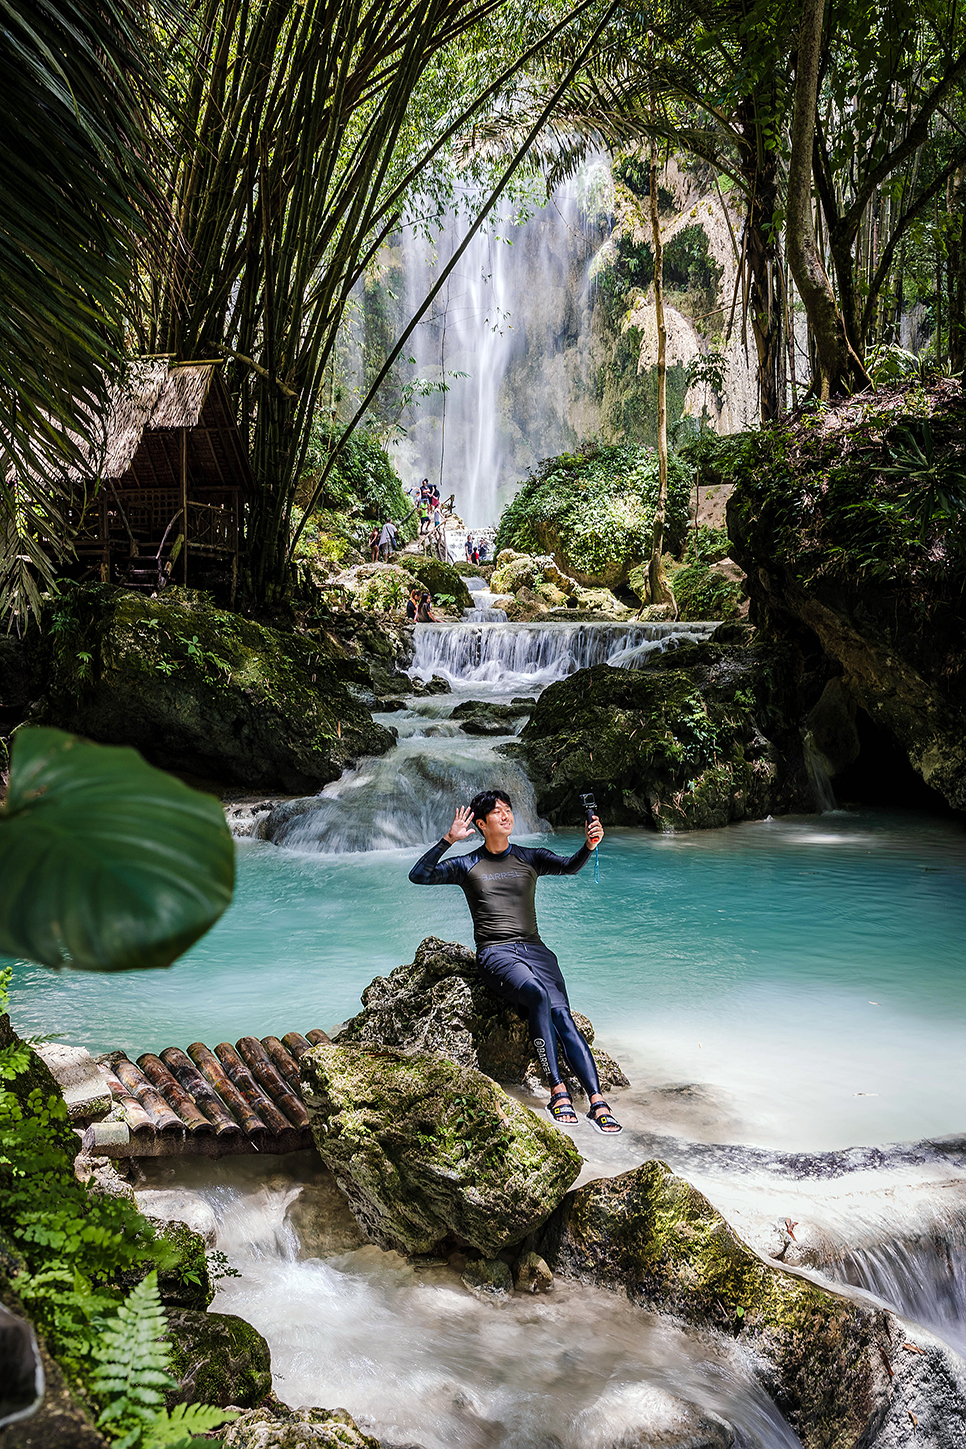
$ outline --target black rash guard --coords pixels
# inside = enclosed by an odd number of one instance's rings
[[[543,848],[531,849],[512,844],[501,854],[491,854],[484,845],[470,854],[452,858],[440,864],[440,859],[451,844],[444,837],[415,864],[408,877],[412,883],[423,885],[459,884],[465,894],[473,920],[475,942],[478,950],[486,946],[509,941],[540,942],[535,911],[535,885],[538,877],[548,875],[572,875],[579,871],[591,854],[585,843],[569,860]]]

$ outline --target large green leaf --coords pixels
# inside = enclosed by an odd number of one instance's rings
[[[135,750],[93,744],[58,730],[33,728],[18,731],[13,747],[8,798],[0,823],[0,951],[50,965],[109,970],[167,966],[211,927],[231,901],[234,882],[234,846],[219,803],[146,763]]]

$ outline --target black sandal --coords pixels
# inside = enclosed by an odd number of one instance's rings
[[[592,1104],[590,1111],[586,1115],[591,1124],[601,1135],[608,1136],[616,1135],[623,1130],[622,1126],[612,1114],[606,1101]]]
[[[550,1101],[547,1105],[546,1110],[553,1120],[559,1124],[570,1125],[577,1125],[578,1118],[568,1091],[564,1090],[556,1093],[552,1092]]]

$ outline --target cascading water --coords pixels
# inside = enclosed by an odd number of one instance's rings
[[[823,1268],[829,1277],[866,1289],[906,1316],[928,1328],[961,1354],[966,1355],[966,1246],[961,1240],[962,1226],[954,1238],[939,1234],[919,1238],[911,1242],[893,1241],[851,1251]]]
[[[662,652],[673,644],[708,638],[716,623],[663,624],[659,623],[553,623],[545,624],[427,625],[417,629],[412,674],[426,679],[437,673],[457,688],[488,686],[499,693],[537,689],[577,671],[603,663],[616,667],[642,667],[649,655]]]
[[[489,591],[484,580],[480,578],[472,578],[465,581],[476,602],[475,607],[463,609],[463,620],[468,623],[507,623],[506,610],[495,606],[495,600],[502,597]]]
[[[408,848],[437,841],[451,820],[455,804],[492,785],[505,789],[513,800],[518,836],[548,828],[538,815],[533,788],[521,766],[499,752],[511,735],[481,739],[468,736],[452,716],[454,707],[465,699],[499,702],[515,697],[533,699],[549,684],[579,669],[602,663],[632,668],[675,643],[707,638],[714,623],[662,624],[520,624],[467,622],[417,625],[411,675],[429,679],[436,674],[451,684],[451,694],[409,698],[407,710],[377,717],[397,733],[399,745],[385,757],[367,759],[313,798],[282,803],[273,810],[264,827],[266,838],[288,848],[325,854]]]
[[[181,1163],[177,1170],[215,1212],[218,1246],[242,1276],[221,1281],[214,1310],[242,1315],[271,1343],[275,1392],[287,1404],[340,1404],[384,1445],[428,1449],[615,1449],[618,1445],[670,1443],[712,1449],[797,1449],[799,1443],[764,1392],[754,1384],[742,1352],[722,1336],[692,1334],[609,1293],[561,1281],[547,1298],[518,1295],[498,1303],[471,1295],[447,1266],[418,1270],[400,1256],[370,1246],[338,1251],[339,1215],[314,1166],[279,1167],[268,1179],[255,1163],[227,1162],[200,1168]],[[299,1214],[299,1195],[308,1193],[307,1210]]]

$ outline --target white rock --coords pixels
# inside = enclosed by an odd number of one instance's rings
[[[183,1222],[203,1238],[207,1247],[214,1248],[217,1237],[217,1221],[213,1210],[200,1193],[184,1189],[137,1189],[135,1195],[137,1205],[145,1215],[166,1220]]]

